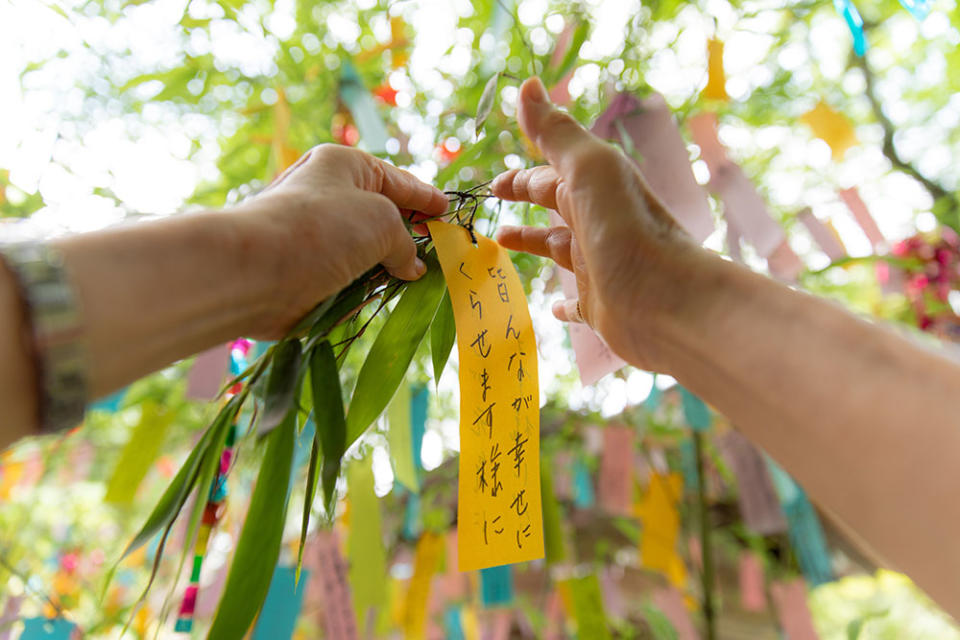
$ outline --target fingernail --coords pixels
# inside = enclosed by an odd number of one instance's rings
[[[427,268],[426,264],[419,258],[416,258],[414,264],[414,269],[417,276],[419,277],[425,274]]]
[[[529,95],[530,100],[537,103],[546,103],[549,101],[549,97],[545,88],[540,78],[535,76],[530,82],[531,88]]]

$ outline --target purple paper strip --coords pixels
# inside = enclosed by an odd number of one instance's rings
[[[747,527],[756,533],[763,535],[785,532],[788,526],[774,488],[764,459],[754,446],[737,431],[729,431],[721,436],[718,441],[721,452],[737,479],[738,485],[738,499],[742,516]]]
[[[203,352],[196,356],[194,363],[187,380],[186,396],[191,399],[203,401],[208,401],[216,397],[225,381],[229,363],[230,350],[228,344],[223,344]]]
[[[857,222],[873,246],[875,250],[885,247],[887,243],[886,240],[859,194],[855,186],[838,192],[840,197],[848,207]]]

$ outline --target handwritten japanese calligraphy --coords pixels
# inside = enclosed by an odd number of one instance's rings
[[[458,522],[458,562],[461,572],[542,558],[544,554],[539,451],[539,396],[536,343],[523,289],[506,251],[487,237],[477,236],[475,246],[468,231],[455,225],[433,222],[429,227],[449,289],[457,329],[460,364],[461,428]]]

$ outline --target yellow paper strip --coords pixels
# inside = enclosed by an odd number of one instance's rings
[[[723,53],[724,45],[722,41],[715,39],[710,39],[707,44],[708,54],[708,81],[703,91],[704,98],[722,101],[728,101],[728,95],[725,88],[726,78],[723,63]]]
[[[444,539],[439,535],[428,532],[422,535],[417,545],[414,562],[414,570],[405,599],[404,632],[406,640],[421,640],[425,638],[425,630],[427,609],[430,593],[431,582],[434,574],[438,571],[444,550]]]
[[[461,572],[543,558],[544,548],[539,468],[539,396],[536,342],[523,288],[506,251],[492,240],[478,235],[476,247],[464,227],[434,221],[428,224],[450,292],[457,332],[461,402],[458,522],[458,562]]]

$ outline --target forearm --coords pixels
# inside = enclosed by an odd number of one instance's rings
[[[254,329],[259,312],[269,300],[267,279],[254,270],[258,248],[244,226],[248,220],[236,214],[200,213],[75,236],[55,243],[64,258],[81,310],[89,358],[89,387],[91,398],[99,397],[176,360]]]
[[[960,556],[954,542],[960,523],[955,493],[960,486],[960,466],[955,462],[960,446],[960,430],[956,429],[957,400],[960,396],[960,366],[882,327],[859,319],[833,304],[790,289],[713,256],[697,254],[698,265],[687,272],[690,277],[684,300],[663,323],[663,353],[671,374],[722,412],[741,430],[787,468],[820,503],[840,517],[895,566],[908,573],[951,613],[960,614],[960,591],[955,578],[960,569]]]

